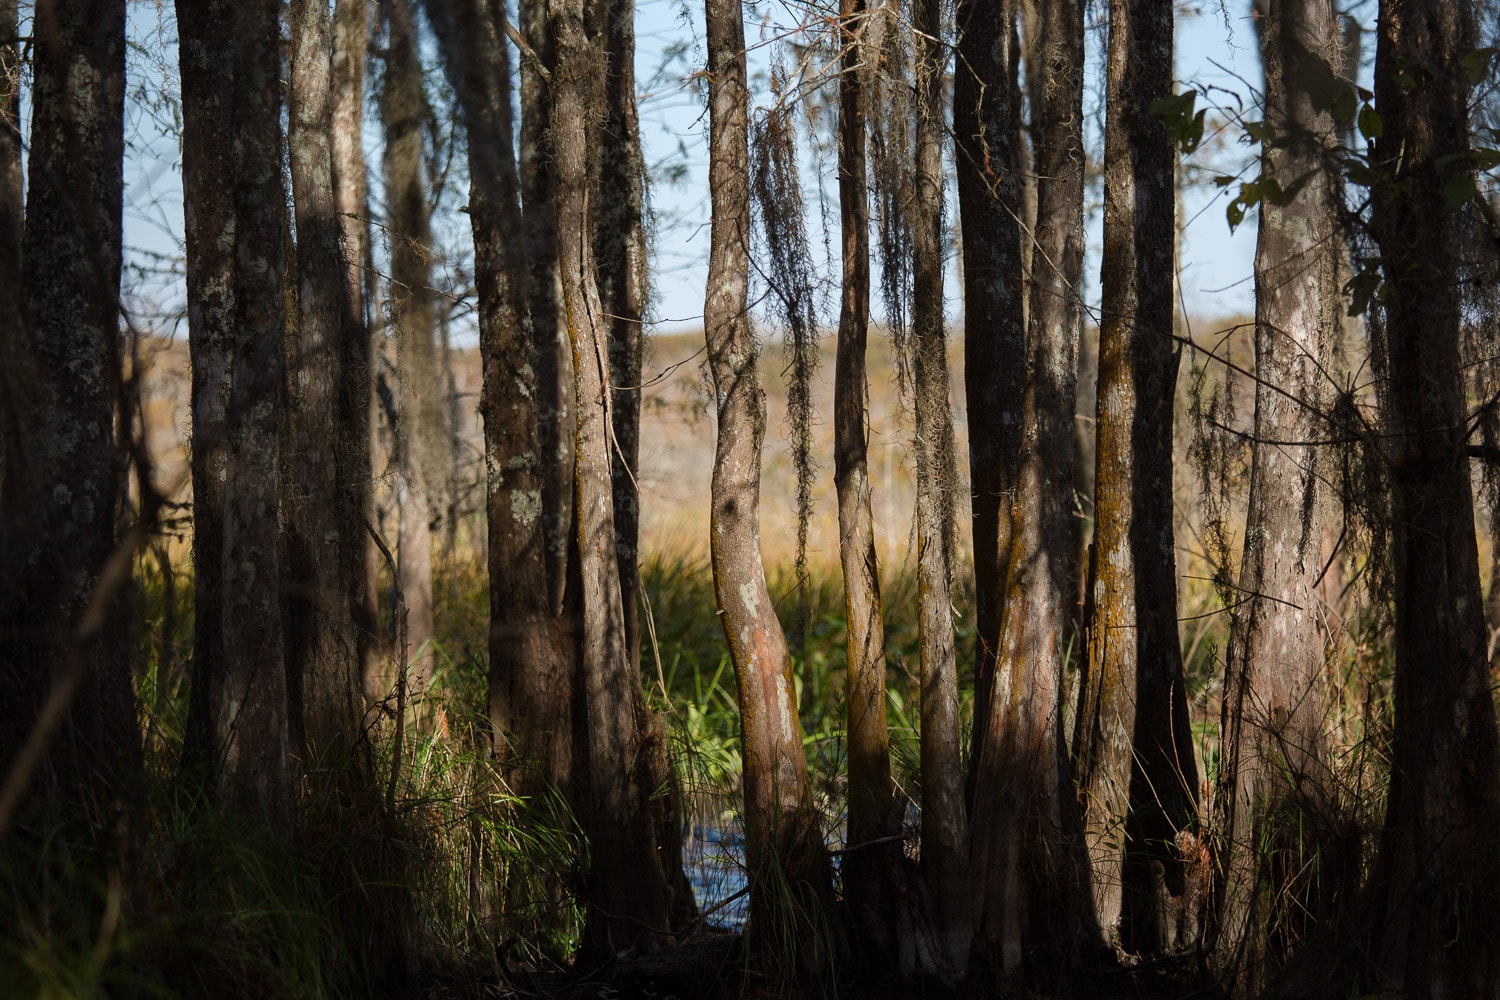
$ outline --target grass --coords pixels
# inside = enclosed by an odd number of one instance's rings
[[[17,997],[350,997],[412,986],[401,995],[469,995],[519,969],[552,969],[569,962],[582,927],[577,895],[588,852],[577,821],[555,793],[521,799],[489,766],[485,728],[488,596],[479,529],[471,519],[435,572],[438,669],[395,775],[394,801],[385,798],[393,764],[389,733],[373,725],[360,752],[354,784],[301,788],[303,834],[293,851],[267,843],[175,792],[192,648],[192,579],[184,525],[150,549],[138,563],[137,691],[150,797],[126,838],[128,858],[105,833],[92,842],[41,821],[22,847],[9,842],[0,864],[0,981]],[[707,482],[712,436],[700,379],[690,363],[647,391],[642,454],[644,615],[643,690],[668,727],[688,821],[696,828],[736,829],[741,770],[739,714],[707,558]],[[846,783],[844,614],[831,486],[825,469],[816,495],[805,603],[792,573],[792,474],[779,429],[785,409],[777,378],[767,377],[771,406],[763,511],[770,590],[789,637],[810,770],[826,836],[838,838]],[[888,703],[894,777],[903,793],[920,802],[916,583],[910,557],[910,482],[895,390],[877,375],[872,392],[872,468],[887,631]],[[1330,617],[1328,660],[1331,750],[1344,813],[1369,846],[1379,828],[1385,793],[1391,714],[1389,629],[1375,616]],[[1217,571],[1188,518],[1180,515],[1179,607],[1190,700],[1206,796],[1217,777],[1224,652],[1229,619],[1211,582]],[[967,567],[958,567],[955,597],[963,719],[970,722],[973,644]],[[689,357],[696,340],[658,342],[658,369]],[[1184,462],[1177,486],[1180,512],[1194,511],[1198,488]],[[830,427],[818,425],[815,449],[831,455]],[[1226,524],[1242,518],[1230,483]],[[166,421],[183,401],[166,392]]]

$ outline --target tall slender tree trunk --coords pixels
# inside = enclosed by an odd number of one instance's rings
[[[976,769],[972,851],[980,914],[975,953],[1007,973],[1017,971],[1028,948],[1061,963],[1075,956],[1094,931],[1087,893],[1087,859],[1078,848],[1078,821],[1061,716],[1068,613],[1067,589],[1073,491],[1073,427],[1081,303],[1078,293],[1082,271],[1084,159],[1082,125],[1084,6],[1080,0],[1055,0],[1041,6],[1041,87],[1046,93],[1037,128],[1038,201],[1025,367],[1029,374],[1022,401],[1019,478],[1008,510],[1010,546],[1004,611],[991,701],[975,726],[985,734]]]
[[[965,0],[958,8],[959,58],[954,79],[954,126],[957,149],[957,178],[963,241],[965,391],[968,414],[976,611],[975,719],[987,719],[998,645],[1010,546],[1010,503],[1016,486],[1021,452],[1021,413],[1026,376],[1021,180],[1025,159],[1021,145],[1020,94],[1016,84],[1020,62],[1015,39],[1017,3]],[[970,802],[974,793],[972,783],[985,738],[985,727],[976,725],[970,748]]]
[[[867,102],[864,85],[868,8],[865,0],[842,0],[840,11],[840,54],[839,179],[843,278],[835,373],[835,483],[838,501],[840,556],[845,588],[848,758],[848,846],[842,869],[845,902],[851,924],[871,959],[888,965],[897,925],[897,908],[902,877],[901,816],[896,806],[891,771],[885,685],[885,636],[867,459],[869,394],[866,362],[871,284],[869,233],[870,217],[866,153]]]
[[[386,70],[380,104],[387,138],[384,159],[387,222],[391,259],[391,312],[396,341],[398,377],[396,443],[398,478],[399,531],[398,574],[407,612],[408,668],[407,690],[416,696],[426,689],[434,664],[434,625],[432,522],[442,515],[448,438],[435,342],[436,320],[431,288],[431,243],[429,191],[424,181],[424,128],[427,116],[414,11],[408,0],[390,0],[382,6],[387,28]]]
[[[1270,995],[1288,996],[1397,990],[1415,998],[1500,996],[1500,939],[1483,915],[1494,912],[1500,880],[1495,834],[1500,816],[1500,762],[1486,651],[1466,435],[1460,277],[1465,250],[1460,220],[1473,204],[1455,205],[1449,195],[1470,176],[1468,105],[1472,84],[1466,57],[1477,43],[1472,5],[1455,0],[1387,0],[1380,8],[1374,98],[1385,129],[1375,144],[1373,161],[1393,175],[1373,192],[1372,224],[1385,276],[1383,332],[1389,382],[1383,401],[1394,495],[1395,713],[1389,794],[1379,853],[1355,919],[1335,947],[1298,964]]]
[[[943,310],[943,76],[945,63],[940,0],[917,0],[913,8],[914,72],[917,91],[914,189],[909,207],[913,287],[912,322],[912,362],[915,419],[916,515],[921,687],[922,876],[932,939],[929,971],[949,980],[963,977],[970,937],[966,818],[964,804],[951,586],[954,511],[952,497],[956,476]]]
[[[283,609],[293,741],[307,763],[350,750],[358,737],[362,712],[361,646],[351,597],[359,591],[365,541],[361,484],[369,467],[367,425],[346,404],[349,381],[366,377],[354,353],[363,330],[351,298],[341,240],[332,157],[332,46],[330,13],[325,0],[295,0],[290,9],[291,65],[288,141],[297,238],[298,321],[286,341],[286,427],[282,505]]]
[[[572,351],[577,419],[574,448],[574,501],[583,608],[582,684],[587,724],[586,761],[582,776],[585,826],[590,838],[591,865],[585,945],[606,955],[628,948],[653,949],[670,941],[668,892],[650,812],[650,793],[636,764],[642,752],[640,675],[627,649],[616,541],[610,455],[612,424],[607,325],[598,289],[590,199],[600,140],[597,127],[590,124],[604,108],[604,68],[602,48],[586,34],[583,0],[548,0],[548,22],[555,45],[556,64],[552,72],[552,142],[559,263],[565,315]]]
[[[1324,532],[1328,522],[1327,461],[1311,442],[1330,437],[1327,421],[1333,385],[1329,380],[1342,307],[1338,267],[1343,245],[1337,226],[1334,180],[1322,167],[1337,142],[1332,118],[1306,82],[1337,68],[1339,54],[1333,7],[1329,0],[1270,0],[1259,5],[1260,40],[1265,70],[1267,127],[1277,139],[1262,144],[1262,176],[1302,190],[1289,204],[1262,201],[1256,260],[1256,376],[1255,431],[1241,572],[1227,661],[1223,759],[1216,802],[1222,845],[1223,896],[1214,945],[1218,965],[1252,994],[1318,924],[1330,916],[1341,876],[1330,835],[1333,787],[1324,734],[1328,708],[1318,582],[1325,565]]]
[[[759,515],[760,465],[765,419],[764,395],[756,372],[757,352],[747,306],[750,225],[747,78],[742,8],[739,0],[706,0],[710,127],[711,244],[704,318],[709,363],[716,391],[718,430],[711,490],[711,553],[719,614],[735,671],[741,716],[751,945],[764,960],[814,970],[827,960],[821,911],[830,892],[829,869],[816,815],[812,807],[788,647],[767,588],[760,549]]]
[[[345,367],[339,400],[341,432],[357,451],[347,452],[340,472],[346,532],[353,531],[360,542],[347,542],[341,549],[341,578],[348,590],[346,597],[358,647],[360,678],[366,698],[378,695],[378,617],[375,585],[377,552],[367,530],[372,514],[372,347],[369,309],[371,284],[367,192],[367,168],[362,145],[365,73],[370,31],[369,0],[335,0],[332,23],[331,118],[332,141],[331,150],[335,205],[341,236],[342,258],[351,322],[345,329],[342,349]]]
[[[124,461],[116,442],[115,415],[122,374],[120,304],[125,17],[124,0],[44,0],[34,8],[30,143],[24,233],[20,211],[19,123],[9,119],[0,127],[0,176],[5,184],[0,219],[11,286],[0,293],[7,395],[0,500],[0,686],[8,692],[0,754],[13,763],[49,694],[80,664],[87,667],[35,788],[68,814],[104,825],[110,800],[133,801],[139,791],[140,754],[129,668],[129,603],[120,591],[106,603],[106,624],[98,639],[83,647],[75,634],[98,586],[119,587],[100,578],[114,549],[125,486]],[[15,6],[10,4],[3,27],[6,81],[3,107],[8,116],[16,107]]]
[[[598,182],[595,197],[595,248],[601,299],[608,326],[613,436],[610,449],[616,537],[627,656],[638,676],[641,651],[640,503],[638,485],[644,340],[643,320],[649,292],[645,203],[646,170],[642,154],[636,97],[634,0],[600,0],[591,8],[595,37],[601,39],[607,59]],[[679,797],[663,724],[642,697],[638,724],[644,744],[641,781],[650,789],[665,790],[652,798],[663,870],[670,884],[673,926],[681,925],[697,913],[692,890],[683,868]]]
[[[1102,929],[1132,951],[1151,952],[1187,943],[1178,924],[1187,881],[1175,841],[1195,820],[1197,786],[1176,621],[1176,587],[1172,516],[1172,425],[1177,356],[1173,348],[1174,145],[1151,102],[1172,91],[1172,8],[1169,0],[1111,0],[1108,54],[1104,258],[1097,415],[1096,498],[1092,608],[1079,761],[1097,917]]]
[[[429,0],[427,7],[463,117],[468,140],[470,179],[469,214],[474,236],[481,345],[485,376],[482,407],[485,422],[490,593],[490,717],[501,761],[522,768],[518,787],[528,796],[543,792],[546,785],[527,776],[538,773],[557,788],[568,789],[573,767],[572,712],[574,670],[571,646],[550,609],[545,552],[534,343],[526,312],[527,271],[520,243],[512,238],[521,225],[503,8],[490,0],[438,3]]]
[[[542,467],[543,514],[550,598],[555,616],[577,617],[577,557],[574,526],[573,493],[574,444],[577,404],[573,397],[572,355],[567,328],[560,320],[557,230],[553,197],[554,184],[549,142],[552,100],[545,77],[555,63],[545,0],[518,0],[520,28],[532,51],[522,57],[519,69],[521,125],[519,147],[519,165],[524,236],[528,266],[527,301],[536,346],[539,426]]]
[[[195,671],[183,764],[190,779],[217,790],[220,803],[231,812],[265,821],[274,832],[289,832],[293,816],[288,705],[279,599],[279,440],[283,387],[283,267],[278,5],[268,0],[215,1],[178,4],[183,104],[188,296],[192,370],[195,603]]]

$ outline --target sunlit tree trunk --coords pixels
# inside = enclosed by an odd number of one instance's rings
[[[842,867],[845,900],[850,922],[870,959],[885,965],[891,963],[902,863],[901,816],[896,807],[891,772],[885,686],[885,633],[873,524],[867,456],[869,394],[866,361],[871,283],[869,237],[870,216],[866,156],[866,97],[863,83],[867,6],[864,0],[841,0],[840,55],[839,178],[843,278],[834,388],[835,482],[838,499],[841,563],[845,590],[848,738],[848,846]]]
[[[362,145],[365,75],[370,29],[368,0],[335,0],[332,24],[331,117],[334,200],[339,222],[346,291],[352,318],[343,342],[345,372],[339,400],[342,431],[350,442],[358,442],[359,451],[348,454],[340,472],[346,530],[355,532],[361,541],[343,546],[341,576],[348,591],[346,598],[358,645],[360,677],[366,697],[383,695],[377,689],[379,644],[374,569],[378,555],[366,529],[372,518],[372,345],[368,309],[371,283],[367,196],[367,168]]]
[[[178,8],[183,105],[188,297],[193,383],[194,564],[196,584],[194,674],[183,770],[233,813],[266,821],[274,830],[289,831],[293,807],[289,768],[290,737],[279,597],[279,433],[283,384],[283,266],[278,4],[264,0],[184,2]]]
[[[362,714],[361,647],[351,597],[358,592],[363,574],[365,539],[361,482],[368,476],[368,424],[348,404],[349,382],[367,377],[356,353],[364,331],[350,296],[333,175],[331,97],[332,54],[330,13],[325,0],[294,0],[289,12],[291,41],[288,137],[290,170],[297,236],[298,321],[286,341],[286,427],[282,505],[283,610],[294,743],[308,764],[353,748]]]
[[[1022,401],[1019,476],[1013,500],[1002,513],[1010,521],[1005,600],[992,699],[974,725],[985,734],[975,770],[972,851],[980,917],[975,956],[1005,972],[1017,972],[1027,952],[1061,963],[1076,955],[1093,928],[1087,899],[1087,861],[1077,846],[1078,822],[1060,716],[1064,667],[1073,480],[1073,423],[1083,250],[1083,4],[1078,0],[1054,0],[1041,4],[1041,86],[1047,93],[1037,125],[1038,208],[1024,367],[1029,373]]]
[[[1198,779],[1189,729],[1177,627],[1176,555],[1172,546],[1172,414],[1178,359],[1172,343],[1173,205],[1175,149],[1161,116],[1151,111],[1151,102],[1172,92],[1172,6],[1169,0],[1111,0],[1105,139],[1103,303],[1100,330],[1092,616],[1079,752],[1086,836],[1093,869],[1094,897],[1100,926],[1132,951],[1150,952],[1178,945],[1186,878],[1176,842],[1195,819]]]
[[[929,971],[949,980],[962,977],[969,945],[971,903],[967,891],[967,828],[964,804],[951,586],[954,509],[952,499],[956,476],[943,310],[943,74],[946,61],[942,44],[941,4],[936,0],[917,0],[913,8],[914,72],[917,91],[914,186],[909,207],[913,288],[911,337],[915,424],[917,566],[919,594],[922,816],[921,866],[932,939]]]
[[[0,178],[4,183],[0,222],[9,286],[1,293],[5,402],[3,479],[0,483],[0,687],[7,692],[0,755],[11,765],[50,693],[81,665],[85,671],[33,789],[41,798],[102,826],[110,799],[134,800],[141,756],[129,675],[129,583],[101,579],[115,544],[125,484],[123,457],[116,445],[115,416],[122,375],[120,305],[125,19],[124,0],[45,0],[36,6],[32,23],[32,111],[25,221],[22,233],[18,121],[0,124]],[[103,631],[90,645],[78,646],[75,635],[97,587],[112,588]],[[3,26],[5,70],[16,72],[16,7],[9,5]],[[15,111],[17,77],[6,76],[3,107],[7,116]]]
[[[390,247],[390,307],[396,343],[398,384],[395,433],[399,519],[398,573],[407,612],[408,692],[417,696],[425,689],[434,665],[433,555],[431,525],[444,509],[443,491],[447,473],[448,438],[435,342],[436,322],[431,285],[430,195],[424,177],[424,131],[427,115],[414,12],[407,0],[389,0],[382,8],[386,23],[386,66],[380,102],[386,137],[384,164],[387,225]]]
[[[820,910],[829,893],[829,872],[816,814],[812,808],[788,646],[768,593],[760,549],[759,515],[760,469],[766,407],[756,371],[757,352],[747,307],[750,224],[746,57],[740,0],[706,0],[706,24],[709,88],[712,231],[704,318],[709,363],[716,391],[718,431],[711,491],[711,553],[719,615],[734,666],[741,713],[751,939],[762,960],[816,969],[826,961]]]
[[[1331,467],[1315,443],[1331,436],[1327,420],[1334,385],[1329,378],[1342,304],[1337,264],[1344,248],[1336,223],[1333,179],[1323,167],[1337,141],[1332,118],[1308,84],[1319,75],[1333,75],[1339,52],[1332,5],[1326,0],[1270,0],[1259,5],[1260,40],[1265,70],[1267,127],[1275,138],[1262,146],[1262,177],[1301,191],[1287,204],[1262,200],[1256,259],[1255,425],[1244,548],[1227,662],[1220,785],[1216,798],[1224,893],[1214,943],[1217,965],[1252,994],[1329,912],[1341,881],[1329,828],[1334,792],[1324,737],[1328,704],[1323,675],[1325,657],[1318,583],[1325,566],[1324,543]]]
[[[602,48],[586,34],[583,0],[549,0],[547,13],[557,59],[551,77],[553,162],[559,263],[565,317],[572,350],[577,418],[574,447],[574,500],[583,613],[582,692],[587,722],[586,758],[582,774],[583,820],[590,839],[591,864],[585,946],[607,955],[628,948],[653,949],[670,941],[668,891],[651,817],[650,794],[638,765],[643,749],[641,692],[636,660],[627,651],[615,529],[611,475],[611,381],[607,326],[598,289],[589,199],[600,142],[598,127],[589,124],[604,108],[604,64]]]
[[[1021,145],[1019,59],[1015,39],[1017,6],[1013,1],[964,0],[957,13],[959,55],[954,75],[954,115],[958,190],[963,239],[965,393],[968,414],[977,637],[974,669],[975,719],[986,719],[994,676],[1010,546],[1010,501],[1016,486],[1021,450],[1021,412],[1026,376],[1021,181],[1025,159]],[[980,759],[986,728],[976,725],[970,748],[972,801],[973,762]]]

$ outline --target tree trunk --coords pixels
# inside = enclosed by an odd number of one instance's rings
[[[968,896],[967,828],[964,804],[951,586],[952,539],[954,518],[952,498],[956,475],[943,311],[942,164],[944,51],[942,45],[941,4],[936,0],[918,0],[913,9],[914,71],[917,92],[914,188],[909,206],[913,287],[912,314],[912,361],[915,421],[917,567],[919,595],[922,814],[921,867],[931,937],[930,972],[949,981],[962,977],[969,947],[971,902]]]
[[[599,0],[589,9],[596,37],[603,40],[607,62],[605,81],[605,110],[595,202],[595,248],[601,299],[608,322],[613,438],[610,451],[616,539],[627,657],[637,675],[641,656],[639,543],[640,508],[638,483],[644,341],[643,318],[648,299],[647,240],[644,213],[646,172],[640,140],[635,81],[635,0]],[[673,927],[682,925],[697,913],[691,886],[683,870],[679,796],[668,753],[667,737],[661,722],[642,697],[639,725],[645,745],[641,779],[650,789],[665,790],[652,798],[664,874],[670,883]]]
[[[357,740],[362,713],[361,646],[351,598],[360,591],[366,541],[360,485],[370,465],[366,423],[346,405],[349,382],[366,378],[356,354],[363,330],[351,301],[333,178],[331,100],[331,22],[325,0],[294,0],[289,15],[291,46],[288,133],[290,169],[297,235],[298,322],[286,342],[286,446],[282,502],[283,611],[293,740],[307,765],[348,752]]]
[[[1318,582],[1325,565],[1323,548],[1331,470],[1320,450],[1307,443],[1331,437],[1325,417],[1331,408],[1331,371],[1342,303],[1337,267],[1343,247],[1336,219],[1336,190],[1323,165],[1337,142],[1333,119],[1307,82],[1336,68],[1339,56],[1332,4],[1326,0],[1270,0],[1260,5],[1259,31],[1266,79],[1266,125],[1275,139],[1262,144],[1262,178],[1277,180],[1285,190],[1304,180],[1301,191],[1288,205],[1262,200],[1256,260],[1256,369],[1255,428],[1244,551],[1227,660],[1223,759],[1216,802],[1224,883],[1214,944],[1217,965],[1251,993],[1257,993],[1272,972],[1330,912],[1340,890],[1340,864],[1330,825],[1335,793],[1324,734],[1329,702],[1322,674],[1325,661]]]
[[[1010,545],[1010,500],[1016,487],[1021,453],[1021,413],[1026,376],[1020,176],[1029,173],[1020,143],[1020,94],[1016,84],[1020,60],[1015,44],[1016,3],[964,0],[958,9],[959,59],[954,81],[954,113],[959,201],[963,238],[965,388],[968,414],[976,611],[975,720],[987,718],[996,662]],[[985,737],[985,727],[976,725],[971,743],[969,802],[974,800],[973,780]]]
[[[604,105],[603,52],[586,34],[582,0],[548,0],[548,22],[556,49],[556,64],[552,72],[552,143],[559,263],[565,316],[572,349],[577,417],[574,456],[574,500],[583,607],[582,677],[587,727],[583,820],[590,839],[591,863],[585,945],[609,956],[629,947],[650,950],[670,942],[668,894],[651,819],[650,794],[636,765],[643,751],[640,727],[642,692],[634,658],[628,654],[617,555],[611,474],[611,383],[606,324],[598,289],[589,199],[600,139],[597,127],[588,124]]]
[[[443,486],[446,480],[448,440],[435,342],[436,322],[431,287],[431,242],[429,193],[423,177],[424,128],[427,116],[415,21],[408,0],[391,0],[382,6],[387,25],[387,63],[380,103],[386,135],[384,162],[387,219],[391,260],[391,315],[396,340],[398,379],[396,440],[399,518],[398,573],[408,616],[409,672],[406,690],[419,697],[429,682],[435,661],[433,642],[435,635],[432,583],[432,523],[444,513]]]
[[[1465,250],[1459,217],[1475,205],[1455,206],[1450,194],[1471,177],[1472,164],[1458,155],[1469,148],[1470,53],[1477,41],[1472,6],[1459,0],[1386,0],[1380,8],[1374,98],[1385,129],[1375,144],[1374,162],[1395,175],[1373,191],[1372,224],[1385,274],[1383,327],[1389,382],[1383,401],[1394,497],[1395,644],[1394,717],[1389,795],[1378,857],[1350,933],[1330,964],[1320,955],[1290,972],[1273,995],[1308,995],[1312,969],[1321,995],[1395,989],[1415,998],[1500,996],[1500,940],[1481,915],[1494,912],[1497,893],[1496,827],[1500,820],[1497,736],[1486,654],[1466,434],[1460,281]]]
[[[897,908],[902,878],[901,814],[896,806],[891,773],[885,685],[885,636],[867,460],[868,425],[868,383],[866,361],[871,283],[869,236],[870,216],[866,159],[866,98],[861,76],[864,71],[867,6],[865,0],[842,0],[840,11],[840,55],[839,178],[843,279],[835,374],[835,482],[838,501],[840,556],[845,589],[848,738],[848,798],[847,845],[842,868],[845,903],[850,923],[869,960],[889,965],[897,924]]]
[[[706,33],[709,74],[711,241],[704,319],[709,363],[716,391],[718,430],[711,493],[711,553],[719,613],[735,671],[741,717],[751,945],[761,960],[810,971],[822,968],[828,957],[822,930],[831,879],[816,814],[812,807],[788,647],[766,585],[759,538],[760,461],[764,435],[765,404],[756,369],[757,352],[747,306],[750,225],[747,79],[742,9],[739,0],[706,0]]]
[[[1025,369],[1029,371],[1021,413],[1020,472],[1009,511],[1011,547],[993,693],[986,716],[976,716],[976,731],[985,733],[975,781],[973,855],[980,916],[976,953],[1006,972],[1017,972],[1028,950],[1063,964],[1095,933],[1087,898],[1087,859],[1076,846],[1079,824],[1061,718],[1067,630],[1074,445],[1073,433],[1084,236],[1083,219],[1084,160],[1082,126],[1084,6],[1077,0],[1043,3],[1040,55],[1046,96],[1037,127],[1038,202]]]
[[[182,2],[178,7],[183,104],[188,296],[192,370],[195,602],[194,678],[183,769],[205,788],[217,788],[219,801],[229,812],[263,821],[283,836],[291,829],[293,807],[289,768],[289,722],[279,598],[275,582],[280,579],[278,512],[284,323],[282,222],[285,200],[280,168],[278,4],[264,0]]]
[[[519,242],[510,238],[521,226],[503,9],[491,0],[445,4],[428,1],[427,8],[463,118],[468,144],[470,179],[469,214],[474,236],[481,345],[485,376],[482,407],[485,422],[490,593],[490,717],[501,762],[523,769],[518,787],[526,796],[544,793],[547,783],[566,791],[573,771],[572,714],[574,667],[571,649],[549,607],[536,401],[535,346],[525,312],[527,273]]]
[[[378,673],[378,617],[374,579],[377,554],[367,530],[372,514],[372,422],[371,418],[372,350],[369,305],[373,295],[367,293],[372,281],[367,216],[367,170],[362,145],[365,70],[370,28],[368,0],[335,0],[332,25],[331,116],[332,141],[331,150],[335,209],[338,215],[347,296],[352,322],[345,329],[343,347],[345,367],[339,402],[342,433],[360,449],[344,456],[349,462],[340,469],[346,531],[353,531],[359,540],[341,548],[341,579],[349,589],[346,598],[358,645],[361,684],[367,699],[373,694]]]
[[[522,56],[519,73],[521,122],[519,156],[523,228],[528,265],[527,302],[536,346],[540,448],[542,456],[542,498],[550,599],[555,616],[577,617],[577,563],[573,503],[573,455],[577,404],[573,397],[572,355],[567,328],[560,321],[558,259],[553,170],[548,147],[551,117],[551,98],[545,76],[556,63],[544,0],[518,0],[521,29],[533,52]]]
[[[9,284],[1,296],[7,397],[0,499],[0,687],[8,692],[0,756],[13,763],[49,695],[71,673],[70,662],[88,665],[36,786],[45,800],[92,824],[112,825],[106,810],[111,799],[134,801],[139,792],[140,751],[129,666],[131,612],[122,587],[100,577],[115,547],[125,487],[124,463],[116,443],[115,416],[121,377],[120,302],[125,21],[124,0],[45,0],[37,5],[32,23],[33,65],[26,213],[22,232],[18,121],[0,125],[4,190],[0,216]],[[83,614],[99,586],[120,588],[107,602],[104,631],[88,646],[75,637]],[[5,114],[16,108],[15,6],[8,4],[5,55]]]
[[[1132,951],[1151,952],[1190,944],[1191,928],[1179,927],[1187,875],[1176,842],[1195,820],[1197,786],[1176,621],[1176,587],[1172,516],[1172,420],[1177,358],[1173,348],[1174,144],[1150,103],[1172,91],[1172,9],[1170,0],[1111,0],[1108,55],[1103,290],[1097,409],[1096,500],[1092,609],[1079,761],[1097,916],[1102,929]]]

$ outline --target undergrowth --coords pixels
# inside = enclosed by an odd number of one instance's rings
[[[299,839],[288,848],[259,838],[177,790],[192,647],[192,573],[153,549],[138,565],[137,695],[147,778],[139,808],[104,807],[84,830],[34,813],[0,850],[0,993],[47,998],[138,996],[295,998],[471,995],[520,971],[563,968],[574,955],[583,918],[576,892],[587,866],[587,846],[561,795],[516,796],[490,762],[486,717],[488,595],[481,563],[450,561],[436,576],[439,644],[435,677],[396,760],[385,714],[372,713],[354,760],[327,770],[353,777],[308,780],[299,791]],[[709,864],[738,865],[739,717],[707,560],[655,558],[644,564],[642,686],[669,731],[689,838]],[[827,841],[839,847],[845,786],[843,597],[837,565],[812,563],[802,608],[790,570],[772,578],[771,591],[791,639],[806,750]],[[1378,628],[1351,621],[1330,632],[1329,682],[1335,713],[1329,724],[1347,812],[1369,838],[1379,827],[1391,709],[1389,652]],[[916,588],[911,572],[884,581],[893,772],[901,794],[919,804]],[[1205,584],[1184,593],[1184,644],[1206,793],[1215,779],[1225,617]],[[972,669],[973,632],[959,632],[960,676]],[[972,712],[972,684],[964,683],[964,719]]]

